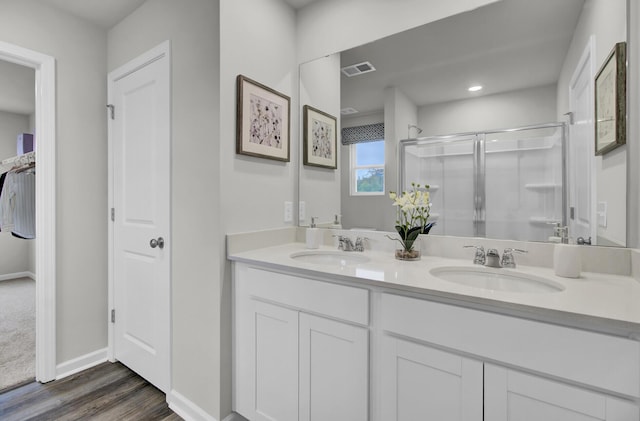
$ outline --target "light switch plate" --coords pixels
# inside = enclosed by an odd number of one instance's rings
[[[301,222],[306,220],[306,202],[302,201],[300,201],[299,204],[299,212],[298,219],[299,217],[299,222]]]
[[[290,201],[285,201],[284,204],[284,222],[292,222],[293,218],[293,203]]]

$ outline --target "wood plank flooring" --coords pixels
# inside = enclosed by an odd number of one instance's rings
[[[33,382],[0,394],[0,420],[6,421],[49,420],[102,420],[106,421],[117,420],[139,420],[168,421],[181,420],[181,418],[168,408],[164,394],[139,376],[120,363],[111,363],[107,362],[72,376],[45,384]]]

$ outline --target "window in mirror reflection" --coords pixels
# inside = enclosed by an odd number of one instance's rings
[[[350,145],[351,163],[351,195],[380,195],[384,194],[385,188],[385,146],[384,140],[378,140],[362,143],[358,143]]]

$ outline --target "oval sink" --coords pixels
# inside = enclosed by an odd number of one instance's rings
[[[562,285],[556,282],[543,278],[499,268],[475,267],[441,267],[430,270],[431,274],[446,281],[468,286],[490,290],[499,291],[523,293],[542,293],[559,292],[565,289]]]
[[[295,260],[301,262],[325,265],[342,266],[354,265],[370,261],[369,258],[360,254],[335,251],[329,251],[326,250],[322,251],[305,251],[293,253],[289,257]]]

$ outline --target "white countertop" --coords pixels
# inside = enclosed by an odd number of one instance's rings
[[[348,252],[368,257],[369,262],[343,266],[308,263],[292,259],[290,254],[307,250],[302,242],[281,245],[234,253],[228,256],[230,260],[254,265],[269,269],[341,282],[352,283],[422,295],[427,298],[480,309],[606,333],[640,339],[640,283],[628,276],[583,272],[580,278],[572,279],[555,276],[553,269],[519,265],[515,271],[548,279],[562,285],[563,291],[543,293],[527,293],[498,291],[466,286],[443,280],[428,273],[433,268],[447,266],[474,267],[470,259],[463,260],[423,255],[421,260],[408,262],[396,260],[392,253],[380,251]],[[336,251],[334,247],[322,246],[319,250]]]

